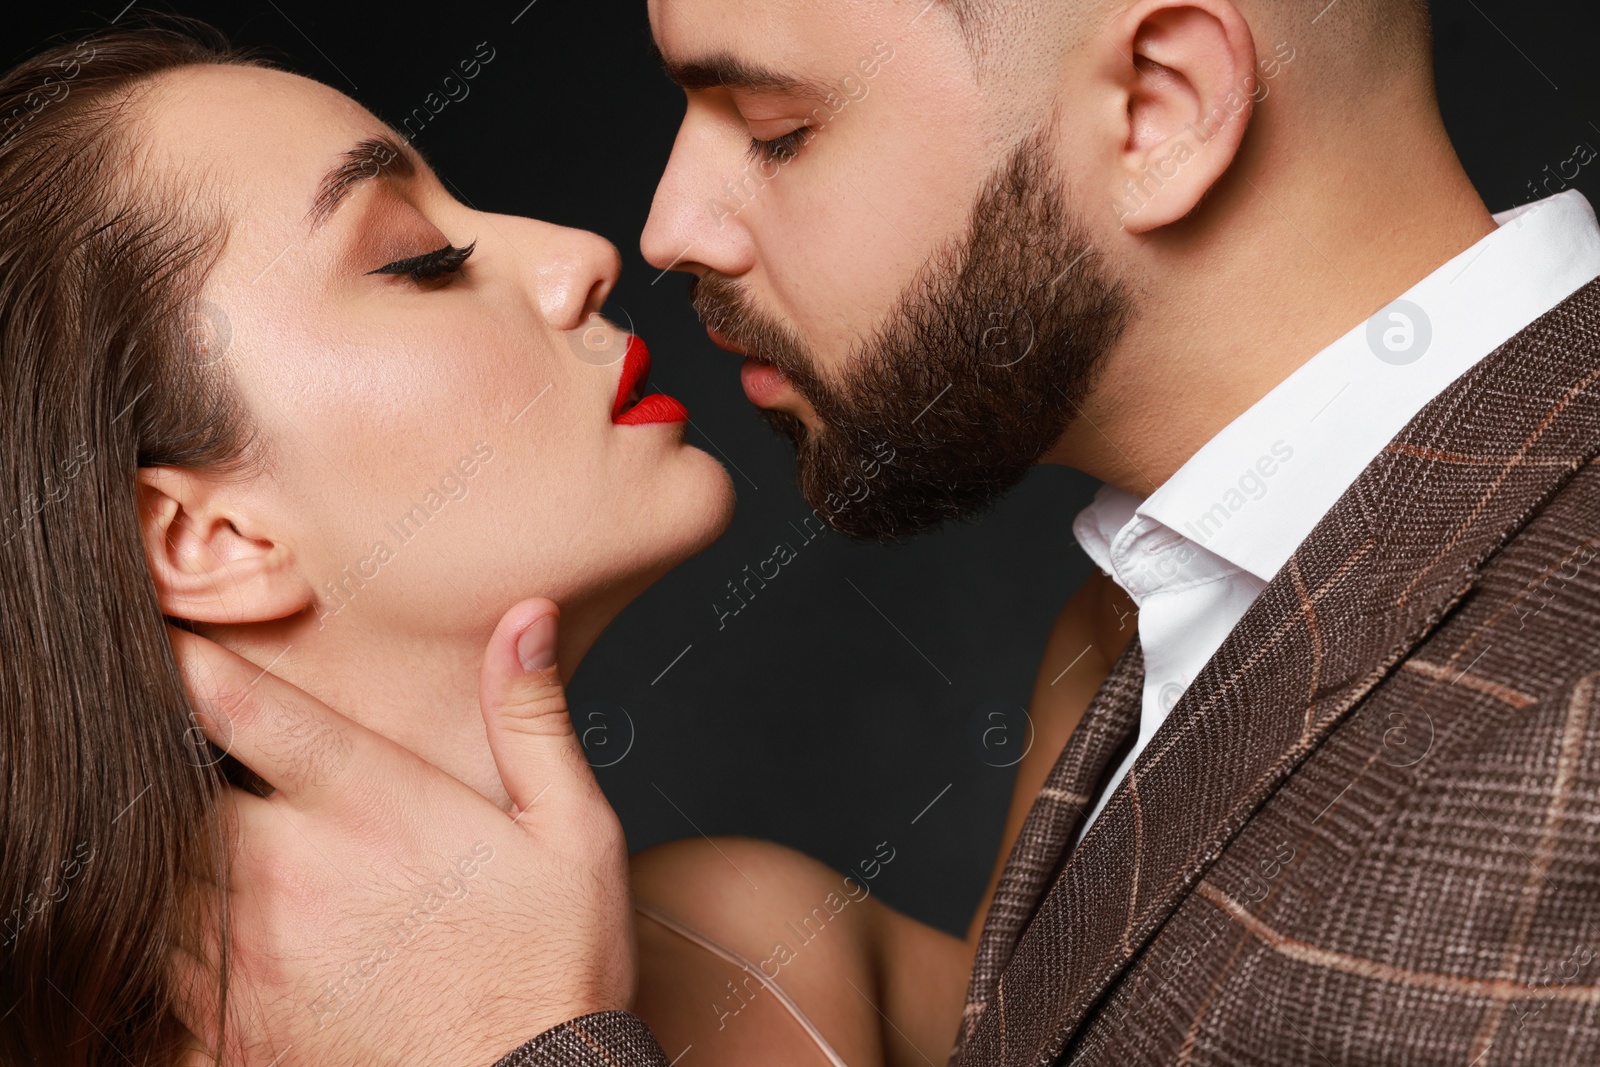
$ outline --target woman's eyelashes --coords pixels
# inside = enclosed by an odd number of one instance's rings
[[[475,242],[464,247],[449,245],[434,251],[396,261],[368,272],[368,274],[405,275],[418,284],[435,281],[459,271],[471,255],[475,246]]]

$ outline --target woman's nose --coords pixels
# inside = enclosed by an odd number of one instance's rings
[[[615,246],[594,233],[558,227],[546,245],[538,267],[538,297],[542,313],[553,327],[560,330],[575,330],[601,309],[617,282],[621,268],[621,257]]]

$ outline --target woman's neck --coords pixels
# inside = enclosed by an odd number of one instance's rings
[[[485,649],[499,616],[484,615],[479,626],[457,632],[413,632],[374,628],[354,613],[345,613],[321,626],[314,611],[287,618],[244,626],[201,628],[202,634],[306,692],[348,718],[392,740],[449,773],[501,807],[510,805],[489,750],[479,700],[479,673]],[[583,610],[563,610],[558,664],[563,682],[569,678],[617,610],[589,605]]]

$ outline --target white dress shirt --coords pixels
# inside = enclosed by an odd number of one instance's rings
[[[1383,448],[1428,404],[1471,367],[1600,274],[1600,226],[1586,198],[1574,190],[1495,216],[1498,229],[1427,277],[1398,300],[1309,360],[1196,452],[1172,477],[1145,500],[1106,485],[1074,522],[1074,535],[1092,560],[1135,600],[1146,669],[1138,736],[1084,825],[1085,832],[1181,695],[1289,557]]]

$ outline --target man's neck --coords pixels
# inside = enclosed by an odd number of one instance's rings
[[[1306,154],[1270,128],[1239,158],[1238,167],[1193,217],[1144,243],[1137,253],[1141,283],[1132,295],[1130,323],[1106,358],[1095,389],[1047,461],[1072,466],[1142,497],[1154,491],[1214,436],[1307,361],[1496,228],[1491,217],[1462,168],[1441,127],[1429,122],[1414,137],[1401,134],[1364,147],[1330,146]]]

